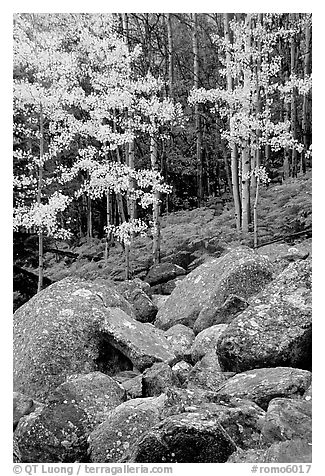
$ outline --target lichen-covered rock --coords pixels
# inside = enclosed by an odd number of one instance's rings
[[[125,310],[134,315],[130,304],[113,287],[108,286],[103,280],[91,282],[75,278],[66,278],[49,287],[35,296],[27,303],[17,310],[14,316],[14,389],[28,394],[42,400],[69,375],[77,373],[86,373],[98,370],[111,375],[123,370],[131,370],[133,366],[141,371],[155,362],[174,362],[175,357],[162,332],[149,323],[140,323],[124,312]]]
[[[47,399],[47,402],[55,402],[60,404],[67,403],[75,404],[86,413],[91,425],[95,426],[105,420],[109,412],[126,400],[126,394],[125,390],[121,384],[111,377],[100,372],[94,372],[86,374],[80,374],[69,376],[66,381],[56,388]]]
[[[274,243],[266,245],[256,250],[256,253],[263,255],[268,256],[272,263],[275,269],[275,272],[278,276],[291,262],[303,260],[312,255],[312,242],[310,238],[304,241],[305,242],[298,243],[293,246],[289,244],[285,243]]]
[[[227,324],[218,324],[220,325],[215,325],[203,330],[196,336],[193,344],[191,350],[191,357],[193,362],[196,363],[201,359],[208,353],[212,351],[216,353],[217,343],[220,338],[220,336],[224,333],[228,326]]]
[[[227,461],[227,463],[259,463],[264,462],[265,454],[265,450],[256,448],[251,449],[243,450],[239,447],[235,452],[231,454]]]
[[[234,295],[230,295],[220,307],[215,308],[211,308],[209,304],[204,306],[201,310],[195,322],[193,327],[193,331],[197,334],[205,329],[218,324],[227,324],[230,322],[248,306],[248,302],[244,299],[238,296]]]
[[[157,313],[158,309],[152,301],[146,292],[145,286],[150,287],[148,283],[144,283],[144,282],[137,278],[131,281],[125,281],[117,285],[117,289],[124,297],[133,307],[135,312],[136,319],[141,322],[153,322]]]
[[[312,445],[311,441],[304,440],[298,439],[288,441],[284,441],[277,443],[272,444],[265,452],[264,462],[271,463],[312,463]]]
[[[142,379],[143,392],[143,396],[148,397],[158,396],[162,393],[166,391],[173,386],[177,382],[170,366],[164,363],[156,363],[151,367],[147,369],[143,374]]]
[[[199,387],[210,390],[215,391],[219,388],[219,386],[225,382],[229,376],[221,371],[220,365],[216,353],[212,350],[206,354],[201,360],[197,362],[191,370],[188,375],[187,382],[187,388]]]
[[[311,366],[312,309],[311,296],[311,260],[305,260],[292,263],[270,284],[257,296],[253,299],[249,307],[233,320],[218,342],[217,351],[220,362],[224,370],[239,372],[255,368],[283,366],[297,367],[310,370]]]
[[[21,462],[26,463],[69,463],[78,461],[83,462],[87,460],[87,437],[92,428],[86,413],[75,403],[53,402],[41,407],[34,412],[22,418],[19,423],[15,432],[15,436],[21,456]]]
[[[229,436],[216,419],[203,413],[181,413],[183,414],[170,416],[154,427],[137,440],[129,456],[122,461],[141,463],[141,462],[152,463],[221,463],[226,461],[232,452],[236,451],[236,447]]]
[[[193,411],[205,412],[212,417],[218,419],[218,421],[237,446],[238,447],[244,449],[260,447],[261,430],[264,424],[266,412],[253,402],[251,401],[233,398],[227,403],[203,403],[194,410]]]
[[[191,350],[195,337],[193,330],[190,328],[181,324],[178,324],[166,330],[164,334],[174,353],[178,359],[187,361],[190,357]]]
[[[279,441],[282,441],[294,439],[306,439],[311,442],[312,434],[312,403],[304,400],[298,400],[283,398],[276,398],[271,400],[268,407],[264,424],[262,429],[263,441],[269,444]]]
[[[165,330],[176,324],[183,324],[192,328],[203,306],[213,309],[220,307],[232,293],[245,299],[261,290],[272,278],[272,269],[268,258],[254,254],[249,248],[238,248],[231,251],[222,257],[208,261],[197,268],[188,275],[179,283],[166,302],[159,310],[155,322],[156,326]]]
[[[245,450],[239,449],[231,455],[227,461],[227,463],[302,463],[312,463],[312,444],[304,440],[294,439],[296,440],[284,441],[272,444],[268,449],[251,449]]]
[[[167,398],[165,394],[159,397],[139,398],[131,400],[122,404],[111,412],[106,420],[93,431],[89,437],[89,452],[91,461],[99,463],[109,463],[118,462],[127,453],[138,438],[158,423],[161,410],[164,405]]]
[[[139,398],[143,396],[142,381],[142,376],[139,372],[129,371],[123,371],[114,375],[113,378],[120,383],[123,388],[125,389],[126,393],[128,399]]]
[[[126,397],[124,388],[112,378],[99,372],[95,372],[88,374],[70,376],[67,381],[56,388],[48,397],[46,404],[27,417],[21,419],[16,431],[17,441],[23,462],[70,462],[87,460],[87,438],[92,429],[106,419],[111,410],[125,401]]]
[[[19,392],[13,392],[13,429],[15,430],[20,419],[25,415],[27,415],[35,410],[35,405],[33,399]]]
[[[175,376],[175,377],[179,382],[181,386],[186,386],[186,385],[188,378],[189,373],[192,369],[192,365],[185,361],[179,361],[181,362],[177,362],[172,368],[172,371]]]
[[[153,294],[152,297],[152,302],[153,302],[156,307],[157,305],[158,310],[165,303],[168,298],[168,296],[166,295],[157,294]]]
[[[186,274],[186,271],[182,267],[172,263],[165,262],[165,263],[156,264],[151,267],[145,279],[146,282],[153,286],[164,283],[173,279],[178,276]]]
[[[270,401],[274,398],[280,397],[295,398],[300,397],[309,386],[312,378],[310,371],[286,367],[277,367],[273,368],[256,369],[237,374],[226,381],[216,392],[220,397],[225,398],[237,397],[251,400],[265,410],[266,410]]]

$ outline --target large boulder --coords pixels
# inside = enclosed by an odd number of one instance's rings
[[[112,376],[122,370],[131,370],[134,366],[141,371],[157,362],[174,362],[175,357],[163,333],[148,323],[140,323],[133,318],[134,314],[131,306],[117,291],[102,280],[91,282],[75,278],[65,278],[39,293],[14,313],[14,356],[13,360],[14,376],[14,390],[24,392],[41,401],[69,375],[79,373],[87,373],[99,370]]]
[[[227,380],[228,376],[227,374],[221,371],[220,365],[216,353],[212,350],[205,355],[202,359],[195,364],[188,374],[187,379],[187,388],[199,387],[210,390],[215,391]]]
[[[217,350],[220,362],[224,370],[239,372],[255,368],[285,366],[302,368],[310,370],[311,366],[312,309],[311,294],[311,261],[308,259],[290,264],[282,273],[257,296],[253,300],[249,307],[233,320],[218,341]]]
[[[208,304],[203,307],[200,312],[199,316],[196,320],[193,327],[193,331],[197,334],[205,329],[218,324],[227,324],[230,322],[248,306],[248,302],[244,299],[238,296],[234,295],[230,295],[223,304],[219,307],[215,308],[211,308]]]
[[[93,431],[89,437],[89,451],[91,461],[95,463],[110,463],[119,462],[126,454],[138,438],[148,431],[154,426],[159,423],[160,414],[167,398],[165,394],[159,397],[137,398],[124,403],[119,406],[110,413],[106,420]]]
[[[15,437],[23,463],[70,463],[78,461],[83,462],[87,460],[87,438],[92,427],[91,426],[87,414],[74,403],[71,402],[67,403],[54,402],[41,406],[34,412],[22,418],[19,423],[15,432]]]
[[[126,392],[123,386],[111,377],[100,372],[94,372],[86,374],[78,374],[69,376],[66,381],[57,387],[47,399],[47,403],[52,402],[66,403],[70,402],[75,404],[86,413],[92,425],[94,426],[104,421],[110,411],[122,403],[126,400]]]
[[[221,398],[230,398],[235,397],[248,399],[253,401],[262,408],[266,410],[270,401],[274,398],[279,397],[296,398],[302,396],[311,383],[311,372],[304,370],[287,367],[272,368],[256,369],[237,374],[226,381],[216,392]]]
[[[153,428],[138,439],[129,455],[122,461],[137,463],[221,463],[226,461],[232,452],[236,451],[236,447],[231,438],[222,427],[216,418],[214,418],[204,413],[183,413],[179,415],[173,415],[167,418]]]
[[[192,411],[197,411],[204,412],[211,417],[216,418],[221,425],[236,445],[238,447],[243,449],[254,448],[259,448],[261,445],[261,432],[265,419],[266,412],[253,402],[248,400],[233,398],[227,403],[203,403]]]
[[[218,324],[220,325],[215,325],[203,330],[196,336],[193,344],[191,350],[191,357],[193,362],[196,363],[201,359],[208,353],[212,351],[216,354],[217,343],[221,335],[224,333],[228,326],[225,324]]]
[[[147,293],[149,291],[150,285],[137,278],[131,281],[125,281],[117,285],[117,289],[124,297],[133,306],[135,314],[137,320],[141,322],[151,322],[155,319],[158,309],[152,301]]]
[[[165,330],[176,324],[183,324],[193,328],[195,322],[203,308],[217,309],[222,306],[230,295],[235,295],[245,299],[255,294],[263,288],[272,278],[272,268],[268,258],[256,255],[250,248],[238,248],[232,250],[221,258],[213,259],[195,269],[181,281],[164,304],[159,310],[155,322],[156,326]]]
[[[296,439],[305,439],[311,442],[312,436],[312,403],[304,400],[298,400],[283,398],[275,398],[269,403],[264,424],[262,429],[263,441],[269,444],[280,441]]]
[[[143,391],[143,397],[149,397],[158,396],[169,389],[169,388],[173,387],[176,382],[175,374],[173,374],[171,367],[165,363],[157,363],[144,371],[142,379]]]
[[[15,433],[21,456],[22,462],[34,462],[43,463],[87,461],[87,439],[93,428],[105,420],[112,409],[124,402],[126,397],[124,388],[110,377],[99,372],[89,374],[72,376],[49,395],[46,404],[41,406],[29,415],[21,418]]]
[[[193,330],[190,328],[181,324],[176,324],[176,325],[168,329],[164,334],[173,351],[178,359],[187,361],[190,357],[191,350],[195,337]]]

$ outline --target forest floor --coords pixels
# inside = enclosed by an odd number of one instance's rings
[[[234,211],[232,204],[227,203],[222,211],[214,205],[188,210],[177,211],[161,217],[161,255],[163,262],[170,254],[180,251],[189,251],[197,257],[202,259],[214,254],[218,251],[240,245],[247,245],[253,247],[253,233],[243,234],[236,231]],[[282,184],[272,184],[267,187],[262,187],[258,207],[258,223],[259,245],[276,239],[284,235],[300,232],[311,226],[312,208],[312,197],[311,172],[294,179],[288,180]],[[89,279],[100,277],[108,279],[119,280],[125,279],[125,253],[120,244],[111,247],[107,263],[103,260],[105,241],[95,238],[89,244],[85,240],[77,246],[72,247],[65,243],[56,243],[59,249],[77,254],[79,258],[56,256],[52,253],[45,253],[45,262],[44,275],[52,281],[56,281],[68,276],[77,276]],[[149,236],[135,238],[130,251],[130,260],[132,276],[144,277],[152,263],[151,251],[152,247],[152,241]],[[17,258],[14,263],[37,274],[35,259],[33,263]],[[22,296],[16,295],[16,299],[25,301]]]
[[[205,252],[209,254],[209,243],[217,244],[222,248],[231,247],[242,244],[253,246],[253,232],[246,235],[236,232],[234,210],[233,205],[227,204],[220,215],[213,206],[175,212],[162,216],[161,223],[161,254],[163,258],[177,251],[197,248],[197,256],[201,255]],[[265,243],[281,236],[301,231],[311,226],[312,203],[311,172],[296,179],[291,179],[282,184],[271,185],[262,189],[258,207],[259,239],[259,244]],[[90,243],[85,243],[68,249],[80,255],[79,259],[61,258],[58,263],[52,254],[46,253],[45,275],[52,280],[57,280],[69,275],[82,276],[86,278],[103,277],[123,277],[124,269],[124,252],[122,247],[118,244],[110,249],[110,255],[106,265],[104,260],[92,261],[82,258],[82,254],[97,257],[103,255],[105,245],[104,240],[95,239]],[[131,270],[136,274],[149,267],[152,260],[151,256],[152,240],[148,237],[137,237],[134,241],[130,253]]]

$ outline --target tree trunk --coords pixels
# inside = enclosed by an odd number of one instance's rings
[[[248,140],[244,139],[242,142],[242,229],[246,234],[249,230],[250,218],[250,181],[249,177],[250,171],[250,150]],[[244,92],[246,95],[243,105],[243,109],[247,117],[249,116],[250,112],[249,92],[250,88],[250,76],[249,63],[244,71]],[[247,14],[245,22],[246,29],[245,48],[245,52],[248,58],[247,60],[250,64],[250,56],[249,52],[251,44],[251,14]]]
[[[297,92],[295,86],[292,91],[291,100],[291,130],[293,139],[297,139],[297,113],[296,109],[297,107],[296,100]],[[291,75],[295,74],[296,70],[296,40],[294,32],[291,38],[290,50],[291,58],[291,62],[290,67]],[[297,159],[297,152],[294,147],[292,150],[292,176],[295,177],[297,176],[297,170],[298,166]],[[290,14],[293,25],[295,21],[295,13]]]
[[[174,61],[173,42],[172,25],[171,18],[171,14],[167,12],[166,17],[167,32],[168,42],[168,81],[169,97],[172,98],[174,97]]]
[[[195,105],[195,118],[196,140],[196,150],[197,172],[198,203],[199,208],[202,204],[203,198],[203,174],[202,151],[202,136],[199,105],[197,102]],[[195,89],[198,89],[199,85],[199,66],[198,43],[198,20],[197,13],[192,13],[192,23],[193,27],[192,32],[193,59],[193,84]]]
[[[156,191],[153,191],[153,196],[154,200],[153,207],[153,247],[152,251],[153,257],[153,263],[156,264],[160,263],[160,215],[159,211],[160,205],[159,207],[160,201],[160,193]],[[158,151],[157,142],[155,138],[151,136],[150,144],[150,148],[151,166],[153,171],[158,171]]]
[[[305,94],[303,97],[303,109],[302,126],[303,140],[305,151],[302,152],[301,157],[301,164],[300,171],[305,174],[306,170],[306,161],[305,154],[309,147],[309,125],[308,121],[309,107],[309,95]],[[305,28],[304,61],[304,78],[306,79],[310,74],[310,62],[311,56],[310,52],[311,32],[309,21],[307,19]]]
[[[255,193],[254,207],[254,248],[257,248],[258,244],[258,224],[257,209],[259,194],[259,180],[257,177]]]
[[[40,162],[38,170],[38,180],[37,203],[39,205],[41,205],[42,192],[43,180],[43,169],[44,147],[44,122],[42,104],[40,107],[39,121],[40,133]],[[43,232],[40,228],[38,238],[38,285],[37,292],[41,291],[43,287],[44,258],[43,241]]]
[[[231,165],[232,187],[232,191],[234,202],[235,210],[235,214],[236,226],[238,232],[241,228],[241,206],[239,184],[238,157],[237,145],[234,142],[230,143],[231,151]],[[229,45],[231,44],[229,24],[229,14],[225,13],[224,16],[224,24],[225,40]],[[230,94],[233,89],[233,79],[230,72],[227,72],[227,89]],[[227,49],[226,54],[226,62],[230,64],[231,58],[230,49]],[[232,125],[231,121],[232,115],[232,108],[230,107],[229,117],[230,127],[230,133],[232,130]]]

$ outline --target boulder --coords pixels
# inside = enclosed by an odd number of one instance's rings
[[[295,439],[288,441],[281,441],[281,442],[272,444],[265,452],[264,462],[271,463],[306,463],[312,463],[312,444],[306,440]]]
[[[125,390],[126,391],[127,399],[139,398],[143,396],[142,381],[142,374],[132,371],[123,371],[119,373],[114,375],[113,377],[116,381],[120,383]]]
[[[168,329],[164,334],[174,353],[178,359],[187,361],[190,357],[191,350],[194,340],[195,336],[193,330],[190,328],[181,324],[176,324],[176,325]]]
[[[204,306],[200,312],[199,315],[194,324],[193,329],[196,335],[203,330],[214,325],[221,324],[227,324],[230,322],[248,306],[248,302],[244,299],[238,296],[234,295],[230,295],[226,300],[221,306],[216,308],[212,308],[208,305]]]
[[[133,306],[136,320],[143,322],[153,322],[157,313],[158,309],[147,294],[148,290],[147,291],[146,286],[150,288],[149,284],[142,281],[137,278],[131,281],[125,281],[117,285],[118,290],[129,303]]]
[[[228,458],[227,463],[306,463],[312,463],[312,445],[305,440],[298,440],[284,441],[272,444],[268,449],[257,449],[257,448],[245,450],[239,449]]]
[[[246,449],[253,448],[259,448],[261,445],[260,440],[261,436],[261,432],[265,419],[266,412],[253,402],[248,400],[244,400],[236,398],[232,398],[228,403],[203,403],[192,411],[200,412],[204,412],[212,418],[217,418],[218,421],[231,438],[238,448]]]
[[[15,432],[15,436],[23,463],[65,463],[82,462],[87,461],[87,437],[92,428],[88,418],[87,414],[74,403],[70,402],[66,403],[53,402],[39,408],[34,412],[22,418],[19,423]]]
[[[201,359],[208,353],[212,351],[216,354],[217,343],[220,337],[225,331],[228,327],[227,324],[218,324],[220,325],[215,325],[203,330],[196,336],[193,344],[191,350],[191,357],[193,362],[196,363]]]
[[[92,372],[87,374],[78,374],[69,376],[66,381],[56,388],[47,399],[47,403],[52,403],[65,404],[69,403],[77,405],[79,409],[83,410],[87,415],[91,425],[95,426],[104,421],[109,412],[126,400],[126,392],[123,386],[111,377],[100,372]]]
[[[13,429],[14,431],[17,426],[19,421],[24,415],[27,415],[35,410],[35,405],[33,399],[19,392],[13,392]]]
[[[223,369],[229,371],[241,372],[246,370],[258,368],[283,366],[294,367],[310,370],[311,366],[312,309],[311,300],[311,260],[293,262],[270,284],[257,296],[253,299],[249,307],[233,320],[218,342],[217,347],[218,356]]]
[[[159,309],[165,302],[168,298],[168,296],[166,295],[157,294],[153,294],[152,297],[152,301],[159,311]]]
[[[268,258],[254,254],[249,248],[236,248],[220,258],[213,259],[201,265],[184,278],[177,286],[165,303],[159,310],[154,324],[158,327],[166,330],[176,324],[183,324],[192,328],[203,307],[213,309],[219,308],[232,294],[245,299],[255,294],[263,288],[272,278],[272,269]]]
[[[134,366],[141,371],[150,366],[155,362],[175,362],[175,357],[162,332],[149,323],[142,323],[135,320],[131,306],[114,288],[109,286],[103,280],[91,282],[75,278],[65,278],[39,293],[14,313],[14,390],[25,392],[41,401],[69,375],[77,373],[87,373],[98,370],[111,376],[122,370],[131,370]]]
[[[221,463],[226,461],[232,452],[236,451],[236,446],[217,420],[203,413],[181,413],[183,414],[170,416],[140,437],[134,445],[132,450],[124,461],[136,463]]]
[[[187,382],[187,388],[199,387],[213,391],[215,391],[229,378],[228,375],[222,372],[220,366],[216,353],[212,350],[205,355],[201,360],[197,362],[191,370],[188,375]]]
[[[87,461],[87,438],[92,429],[106,419],[111,410],[126,400],[125,391],[122,386],[110,377],[99,372],[94,372],[90,374],[70,376],[66,382],[57,387],[52,394],[48,396],[47,403],[28,416],[21,419],[16,430],[16,438],[23,462],[34,462],[45,463]]]
[[[216,392],[219,397],[226,398],[237,397],[251,400],[265,410],[267,409],[269,403],[272,399],[277,397],[296,398],[302,396],[311,383],[311,372],[304,370],[287,367],[277,367],[273,368],[256,369],[241,373],[230,378]]]
[[[262,430],[263,441],[269,444],[280,441],[296,439],[305,439],[311,442],[312,436],[312,403],[304,400],[298,400],[283,398],[276,398],[271,400],[268,407],[264,424]]]
[[[120,461],[127,453],[138,438],[148,431],[154,426],[159,423],[160,412],[166,401],[166,394],[159,397],[139,398],[131,400],[120,405],[109,414],[108,418],[91,433],[89,437],[89,450],[90,458],[93,463],[115,463]]]
[[[306,258],[311,256],[312,252],[312,245],[311,240],[305,240],[304,242],[298,243],[293,246],[287,243],[272,243],[259,248],[255,251],[259,254],[262,254],[269,257],[275,269],[277,274],[279,274],[292,262],[306,259]]]
[[[189,373],[192,368],[192,365],[185,361],[181,361],[177,363],[172,367],[172,371],[175,377],[179,382],[180,386],[186,386],[186,385],[188,378]]]
[[[143,395],[145,397],[149,397],[158,396],[167,390],[175,384],[175,377],[170,366],[164,363],[156,363],[151,367],[145,370],[142,377]]]
[[[186,274],[185,269],[175,264],[166,262],[167,263],[162,263],[153,265],[150,269],[145,279],[146,282],[150,284],[150,286],[154,286],[160,284],[165,283],[177,277],[178,276]]]

